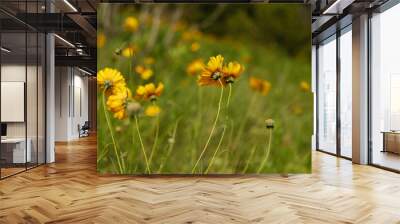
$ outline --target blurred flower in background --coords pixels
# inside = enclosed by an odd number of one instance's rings
[[[137,47],[133,45],[130,45],[128,46],[122,50],[122,56],[126,57],[127,58],[133,57],[134,55],[137,51]]]
[[[254,90],[255,91],[259,92],[263,95],[265,96],[269,93],[271,88],[271,84],[270,82],[266,80],[260,79],[254,77],[250,77],[249,82],[250,88]]]
[[[188,64],[186,70],[187,74],[192,75],[190,76],[196,75],[200,72],[201,72],[204,66],[205,66],[203,60],[199,58],[194,60]]]
[[[150,83],[143,86],[144,85],[141,85],[139,86],[136,91],[136,96],[138,99],[149,100],[154,100],[161,95],[164,89],[164,87],[163,83],[159,83],[157,87],[156,87],[154,83]]]
[[[305,92],[311,91],[310,90],[310,84],[309,86],[308,82],[304,81],[301,81],[299,87],[300,85],[300,89]]]
[[[151,105],[147,107],[145,111],[145,115],[151,117],[153,117],[158,116],[161,111],[160,107],[159,107],[155,105]]]
[[[97,47],[100,48],[104,47],[104,46],[106,42],[106,37],[104,33],[100,32],[99,34],[98,32],[97,39]]]
[[[126,18],[123,25],[125,31],[130,32],[135,32],[138,28],[139,24],[138,20],[134,17],[132,16],[130,16]]]
[[[141,78],[141,79],[146,80],[150,79],[153,75],[153,73],[152,69],[144,67],[144,66],[139,65],[135,67],[135,72],[139,74]]]

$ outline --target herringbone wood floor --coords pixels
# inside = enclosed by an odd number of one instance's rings
[[[173,223],[374,223],[400,223],[400,175],[381,170],[373,167],[353,165],[348,161],[317,152],[313,153],[313,175],[290,175],[286,177],[275,175],[258,177],[254,176],[222,177],[140,177],[122,176],[97,176],[96,171],[96,139],[92,137],[68,144],[58,144],[55,164],[40,167],[10,178],[0,181],[0,223]]]

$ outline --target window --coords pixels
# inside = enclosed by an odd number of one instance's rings
[[[352,158],[352,33],[351,26],[349,26],[343,30],[342,30],[340,38],[340,154],[345,157]]]
[[[336,83],[336,78],[337,74],[336,69],[336,36],[333,36],[318,46],[318,49],[318,122],[318,149],[324,151],[332,153],[336,153]]]
[[[371,58],[372,62],[371,81],[371,109],[370,113],[371,125],[371,136],[372,144],[371,159],[373,164],[397,170],[400,170],[400,82],[400,65],[399,61],[400,43],[400,31],[397,26],[400,20],[400,5],[397,5],[381,13],[373,15],[371,19]]]

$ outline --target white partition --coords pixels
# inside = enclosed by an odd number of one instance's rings
[[[1,111],[1,122],[24,122],[24,111],[25,89],[25,82],[1,82],[1,108],[3,108]]]

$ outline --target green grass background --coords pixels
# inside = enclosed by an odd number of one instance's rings
[[[311,84],[311,55],[310,18],[309,8],[303,5],[267,5],[263,4],[243,5],[225,5],[218,18],[209,25],[203,28],[204,21],[217,11],[217,5],[182,4],[162,5],[158,4],[134,5],[100,4],[98,18],[98,31],[106,35],[106,45],[98,50],[98,70],[107,67],[119,69],[127,80],[129,87],[134,93],[138,85],[150,82],[163,82],[166,89],[156,103],[163,109],[159,116],[160,126],[160,135],[151,165],[152,173],[175,174],[185,174],[190,173],[208,137],[217,110],[220,88],[197,86],[196,77],[186,75],[186,67],[194,59],[201,58],[207,63],[209,56],[223,55],[226,61],[237,61],[245,65],[246,70],[239,79],[234,83],[229,111],[222,110],[218,125],[207,151],[195,173],[204,172],[216,148],[225,123],[227,128],[218,154],[209,173],[227,174],[236,173],[256,173],[265,154],[267,131],[264,120],[271,118],[275,121],[269,158],[261,173],[307,173],[311,171],[311,146],[313,102],[312,92],[303,92],[299,86],[301,80]],[[135,128],[134,118],[121,121],[111,118],[113,129],[117,144],[127,165],[126,174],[145,174],[146,167]],[[116,160],[109,131],[104,116],[101,91],[98,91],[98,139],[97,168],[99,173],[117,173]],[[141,115],[140,126],[146,151],[149,156],[154,141],[155,125],[158,119]],[[153,57],[156,63],[151,66],[155,75],[148,81],[144,81],[129,67],[143,64],[144,57]],[[266,79],[273,85],[268,96],[264,96],[250,89],[248,80],[250,76]],[[116,50],[125,47],[129,42],[139,46],[139,51],[132,60],[115,54]],[[127,16],[133,16],[139,19],[140,29],[133,34],[123,31],[122,23]],[[161,19],[154,46],[147,48],[156,15],[159,10]],[[182,39],[183,33],[194,27],[202,32],[202,36],[188,42]],[[187,24],[183,29],[174,30],[173,14],[182,9],[179,23]],[[200,49],[196,52],[191,52],[190,47],[193,42],[200,43]],[[172,34],[172,41],[166,46],[165,37]],[[176,127],[176,137],[171,138]],[[243,126],[243,131],[239,132],[239,126]],[[226,87],[224,101],[228,92]],[[142,102],[144,107],[149,103]]]

